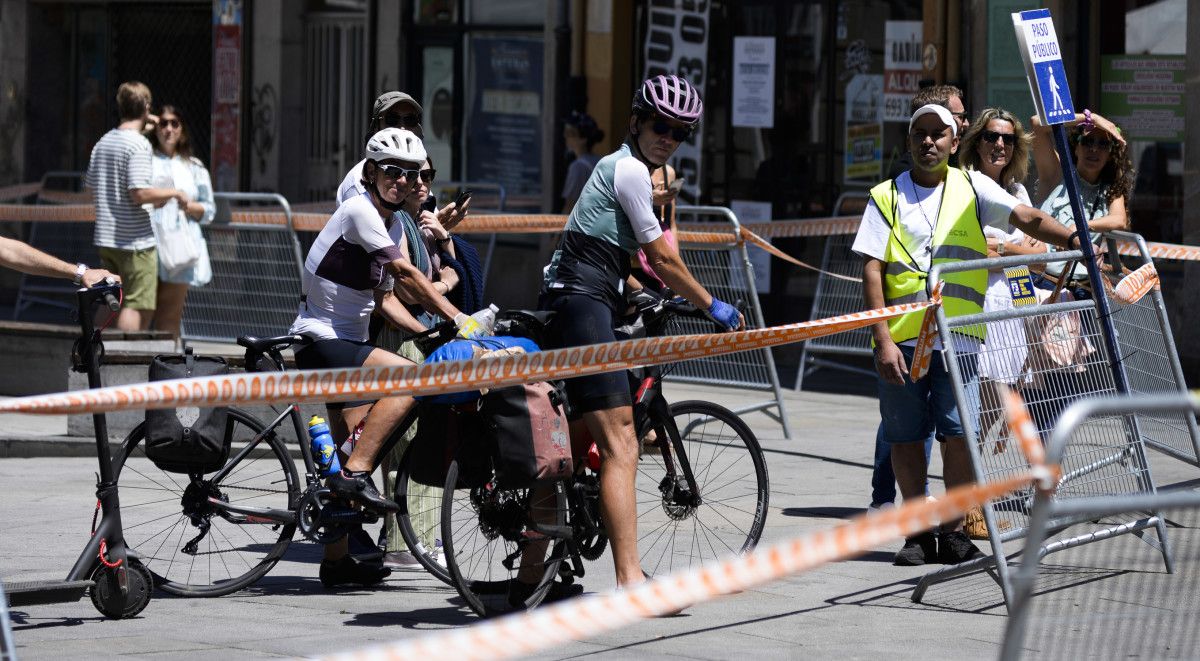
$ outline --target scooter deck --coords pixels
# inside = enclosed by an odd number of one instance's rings
[[[82,599],[88,589],[94,585],[93,581],[89,579],[71,581],[51,580],[4,582],[3,588],[8,598],[11,607],[72,602]]]

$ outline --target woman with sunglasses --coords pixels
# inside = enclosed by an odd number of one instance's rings
[[[1098,114],[1085,109],[1069,125],[1069,141],[1079,180],[1079,192],[1093,241],[1098,244],[1101,232],[1129,229],[1128,198],[1134,184],[1134,169],[1120,130],[1114,123]],[[1058,153],[1054,147],[1050,127],[1042,125],[1039,116],[1031,119],[1034,128],[1033,153],[1038,172],[1034,202],[1065,226],[1074,228],[1075,220],[1063,179]],[[1083,285],[1087,279],[1086,268],[1076,263],[1066,275],[1074,285]],[[1068,265],[1064,262],[1047,264],[1046,273],[1059,279]]]
[[[173,200],[153,210],[151,221],[159,247],[158,288],[152,327],[157,330],[166,330],[179,338],[182,315],[189,287],[202,287],[211,280],[212,274],[208,251],[200,227],[211,222],[215,214],[211,177],[201,161],[193,156],[188,130],[177,107],[164,104],[159,113],[159,121],[149,137],[153,146],[152,179],[156,186],[179,189],[187,195],[186,203],[180,204]],[[187,259],[172,264],[168,258],[168,241],[187,246]]]
[[[742,315],[732,306],[712,296],[691,274],[674,247],[665,238],[652,209],[651,171],[664,165],[681,143],[693,136],[704,108],[699,94],[688,81],[673,75],[661,75],[644,81],[634,94],[626,139],[618,150],[600,160],[584,186],[546,270],[539,306],[557,312],[548,344],[556,348],[614,341],[616,320],[627,310],[627,298],[643,288],[631,275],[631,257],[642,248],[654,270],[675,292],[706,312],[724,328],[732,330],[745,326]],[[639,564],[635,483],[640,446],[634,430],[628,378],[622,371],[567,380],[567,387],[572,409],[572,435],[584,434],[583,424],[598,444],[602,459],[600,500],[603,518],[612,547],[618,585],[631,585],[646,580]]]

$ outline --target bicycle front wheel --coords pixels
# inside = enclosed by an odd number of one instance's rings
[[[458,592],[476,614],[487,617],[535,607],[543,600],[558,572],[565,548],[562,537],[553,537],[531,529],[533,521],[565,531],[567,502],[564,483],[557,482],[528,489],[508,489],[497,487],[494,477],[482,485],[471,488],[457,488],[460,465],[457,459],[451,463],[443,493],[442,530],[446,564]]]
[[[702,401],[684,401],[670,406],[671,420],[654,422],[654,438],[641,440],[643,449],[637,476],[638,543],[643,570],[653,574],[687,568],[753,549],[759,540],[766,520],[769,496],[768,474],[762,451],[751,429],[735,414],[722,406]]]
[[[216,472],[196,477],[162,470],[147,458],[144,450],[145,424],[137,426],[124,441],[115,468],[120,493],[122,526],[126,543],[154,577],[155,585],[169,593],[182,596],[209,597],[231,594],[255,582],[274,566],[285,552],[295,532],[295,524],[258,520],[211,505],[210,498],[236,505],[294,511],[300,495],[295,465],[283,442],[271,432],[243,457],[238,451],[264,431],[263,423],[243,411],[230,408],[228,413],[227,440],[232,446],[230,463],[222,480],[213,480]]]

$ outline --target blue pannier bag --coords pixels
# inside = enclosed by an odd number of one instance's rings
[[[462,339],[454,340],[441,346],[426,357],[424,363],[432,363],[469,360],[475,356],[477,349],[492,351],[514,347],[518,347],[528,353],[538,352],[540,349],[537,344],[528,338],[504,336],[492,336],[473,340]],[[477,390],[471,391],[416,397],[419,401],[441,404],[462,404],[478,400],[482,394]]]

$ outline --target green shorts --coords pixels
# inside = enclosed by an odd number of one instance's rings
[[[131,251],[100,246],[99,251],[103,268],[121,276],[123,288],[123,307],[139,310],[154,310],[156,306],[158,275],[158,262],[156,248]]]

